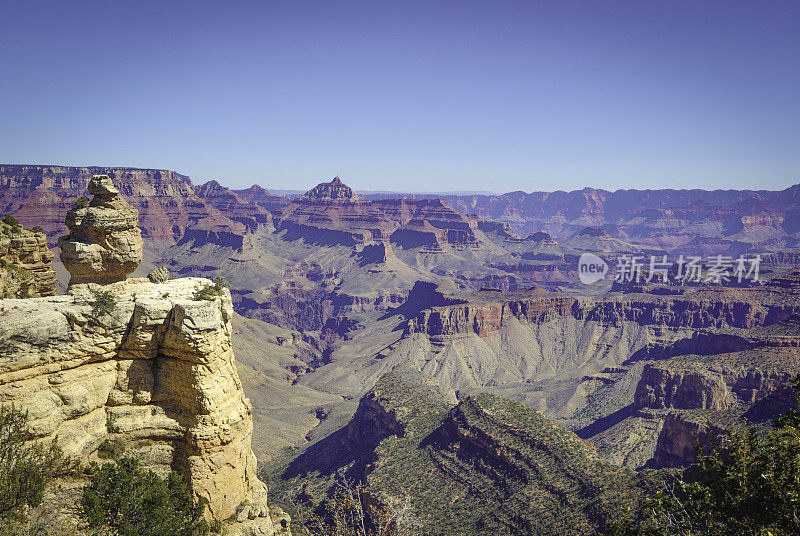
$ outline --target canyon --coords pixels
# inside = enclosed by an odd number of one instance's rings
[[[26,307],[44,322],[60,322],[59,340],[80,341],[80,352],[63,358],[77,368],[59,372],[30,356],[31,369],[7,380],[55,401],[43,437],[72,437],[71,426],[86,427],[86,440],[65,442],[70,452],[89,457],[106,435],[104,415],[112,415],[132,438],[154,441],[140,455],[154,466],[178,465],[207,496],[215,476],[209,457],[235,459],[241,473],[222,480],[246,483],[235,490],[223,490],[215,511],[230,513],[238,500],[258,492],[255,457],[262,477],[283,500],[325,496],[337,470],[366,481],[387,504],[403,500],[402,490],[412,485],[392,467],[413,467],[415,449],[426,450],[437,467],[427,469],[450,483],[464,477],[470,484],[419,508],[432,526],[446,526],[448,516],[469,518],[471,526],[510,531],[512,513],[502,501],[520,502],[526,493],[551,493],[532,486],[531,445],[560,487],[553,498],[608,470],[627,483],[634,471],[685,466],[694,459],[693,436],[707,438],[736,424],[763,428],[794,403],[789,382],[800,370],[800,264],[797,186],[781,191],[602,191],[437,196],[356,192],[337,177],[295,197],[280,196],[258,186],[234,191],[215,181],[195,186],[187,176],[164,170],[0,165],[0,211],[44,232],[26,235],[29,262],[17,255],[13,262],[43,272],[41,299],[9,301],[4,327]],[[109,284],[119,299],[119,319],[93,320],[88,312],[89,288],[66,284],[71,261],[54,262],[63,294],[57,296],[47,252],[67,230],[63,220],[97,173],[106,173],[140,220],[143,259],[127,280]],[[761,255],[761,280],[745,286],[728,281],[687,285],[661,283],[623,284],[607,278],[594,285],[581,285],[575,268],[582,253],[598,254],[612,266],[624,255]],[[81,367],[103,367],[103,387],[77,409],[50,374],[85,374]],[[193,290],[215,276],[229,280],[230,288],[212,302],[193,303]],[[213,385],[174,385],[181,370],[214,365]],[[501,494],[489,510],[466,512],[459,501],[471,493]],[[217,351],[186,350],[199,336],[192,331],[207,326]],[[229,435],[220,439],[185,415],[202,415],[202,422],[221,422]],[[566,523],[560,514],[544,522],[528,511],[524,516],[529,529]],[[161,266],[178,278],[157,284],[143,277]],[[187,389],[216,402],[185,409]],[[577,455],[596,465],[565,471],[562,462]],[[587,505],[580,517],[589,534],[598,521]],[[43,340],[12,351],[23,356],[54,343]],[[556,462],[535,449],[562,453]],[[64,379],[66,392],[82,382]],[[213,408],[236,408],[219,417]],[[627,492],[609,489],[615,500]]]

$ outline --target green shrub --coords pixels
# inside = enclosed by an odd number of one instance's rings
[[[109,433],[118,433],[120,430],[116,423],[116,420],[112,414],[108,414],[106,421],[106,428]]]
[[[708,446],[697,444],[696,449],[699,453],[696,462],[676,477],[667,479],[661,491],[646,501],[638,513],[626,512],[611,522],[611,534],[618,536],[684,536],[717,535],[724,536],[769,535],[776,536],[800,534],[800,412],[794,409],[776,420],[774,429],[761,437],[754,428],[729,431],[724,442],[715,438]],[[800,376],[794,380],[795,393],[800,393]]]
[[[12,216],[11,215],[7,215],[1,219],[2,222],[13,227],[19,225],[17,220]]]
[[[125,451],[124,444],[118,440],[113,440],[105,439],[102,444],[98,448],[98,457],[105,459],[118,459]]]
[[[53,478],[75,472],[76,464],[65,457],[54,443],[30,445],[26,442],[32,438],[29,431],[27,414],[20,411],[13,407],[0,406],[0,522],[23,521],[25,517],[25,511],[28,506],[38,506],[42,502],[45,486]]]
[[[192,298],[193,300],[198,301],[204,300],[211,301],[222,294],[223,288],[229,287],[229,283],[222,276],[214,277],[213,284],[206,285],[194,291]]]
[[[44,229],[40,226],[33,226],[35,227],[31,228],[31,231],[38,234],[45,234],[45,233]]]
[[[106,314],[112,313],[115,309],[117,304],[112,292],[101,290],[91,290],[93,299],[90,303],[92,310],[92,317],[96,319]]]
[[[77,199],[76,199],[73,205],[74,208],[79,209],[85,208],[88,204],[90,200],[86,197],[81,197]]]
[[[209,534],[209,527],[203,516],[205,504],[194,501],[179,475],[173,471],[163,480],[151,471],[141,469],[136,458],[123,458],[117,463],[106,463],[101,467],[93,464],[91,482],[84,490],[80,505],[80,514],[90,527],[99,531],[105,529],[118,536],[197,536]]]

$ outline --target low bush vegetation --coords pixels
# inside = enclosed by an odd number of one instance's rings
[[[223,294],[223,289],[229,287],[229,282],[219,276],[214,278],[213,284],[208,284],[195,290],[193,294],[192,299],[196,301],[200,301],[204,300],[208,301],[212,301]]]
[[[59,448],[53,443],[47,444],[42,443],[30,444],[32,437],[29,430],[27,414],[12,407],[0,406],[0,534],[10,533],[13,526],[24,521],[27,507],[35,507],[42,503],[46,485],[55,477],[73,473],[77,470],[77,465],[62,454]]]
[[[660,492],[645,502],[639,512],[627,512],[614,522],[609,534],[616,536],[699,536],[703,535],[736,536],[784,536],[800,534],[800,412],[796,408],[776,420],[774,429],[760,436],[755,429],[740,429],[730,431],[724,440],[715,439],[710,446],[696,445],[699,453],[696,463],[676,477],[667,479]],[[796,397],[800,392],[800,376],[794,382]]]
[[[111,291],[97,290],[91,290],[92,298],[93,298],[90,304],[92,308],[92,318],[97,319],[104,315],[112,313],[116,308],[117,304],[113,294]]]
[[[197,536],[209,534],[209,527],[203,516],[205,505],[194,500],[178,474],[172,471],[164,480],[151,471],[141,469],[137,460],[133,458],[124,458],[115,463],[107,463],[101,466],[94,465],[91,469],[91,482],[84,490],[80,506],[80,515],[93,530],[120,536]]]
[[[414,515],[409,499],[393,506],[386,506],[375,501],[366,486],[342,478],[337,481],[330,498],[325,505],[325,514],[320,516],[298,505],[294,505],[295,516],[292,523],[293,533],[302,536],[416,536],[422,534],[420,523]]]
[[[98,457],[106,459],[118,459],[125,451],[124,444],[118,440],[113,440],[105,439],[102,444],[98,448]]]

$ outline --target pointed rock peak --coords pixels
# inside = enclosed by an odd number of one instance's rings
[[[209,180],[209,181],[199,186],[195,187],[195,192],[198,196],[203,197],[210,197],[216,195],[231,193],[230,189],[222,185],[215,180]]]
[[[330,183],[322,183],[307,192],[303,197],[314,199],[333,199],[350,200],[354,201],[360,199],[351,188],[345,185],[337,175]]]
[[[243,191],[249,192],[256,193],[266,193],[272,195],[268,190],[259,185],[255,184]]]

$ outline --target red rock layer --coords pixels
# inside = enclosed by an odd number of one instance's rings
[[[198,197],[189,178],[172,171],[149,169],[93,167],[0,165],[0,212],[14,215],[25,227],[42,226],[52,244],[58,236],[65,234],[64,216],[77,198],[86,194],[86,187],[93,174],[105,174],[109,176],[127,201],[139,211],[142,234],[147,240],[174,243],[184,238],[187,229],[201,222],[196,231],[201,233],[210,228],[225,228],[227,233],[242,235],[246,229],[245,224],[231,220],[213,205],[218,202],[235,215],[247,220],[260,219],[266,223],[270,218],[258,209],[241,209],[230,197],[227,204],[219,197],[211,196],[211,201]],[[215,189],[208,188],[206,194]]]

